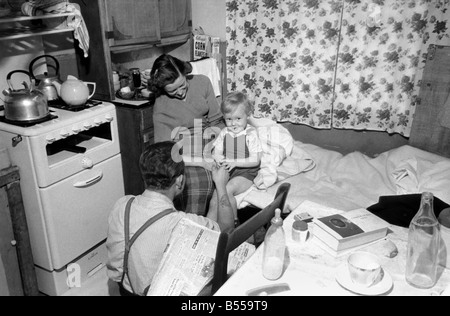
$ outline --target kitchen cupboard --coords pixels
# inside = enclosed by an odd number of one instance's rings
[[[0,296],[34,296],[39,295],[29,236],[24,207],[22,201],[19,171],[18,167],[11,167],[6,169],[0,170]]]
[[[90,55],[84,59],[81,54],[77,54],[79,75],[82,80],[96,82],[97,86],[94,98],[111,101],[115,99],[114,83],[112,74],[115,54],[117,54],[163,46],[186,43],[190,39],[192,26],[191,17],[191,0],[94,0],[87,3],[83,0],[72,0],[80,5],[81,11],[90,35]]]
[[[153,106],[150,102],[138,107],[120,103],[116,104],[117,117],[118,121],[119,137],[122,159],[125,193],[127,195],[138,195],[144,193],[145,187],[141,174],[139,164],[139,160],[142,153],[149,145],[154,143],[153,116]]]

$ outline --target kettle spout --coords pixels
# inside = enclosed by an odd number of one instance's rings
[[[11,92],[11,90],[9,89],[4,89],[2,92],[4,96],[10,96]]]

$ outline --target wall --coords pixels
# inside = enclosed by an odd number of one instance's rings
[[[330,129],[332,130],[319,130],[305,125],[285,124],[295,139],[307,143],[311,143],[326,148],[338,151],[344,154],[356,151],[360,151],[370,156],[374,156],[387,150],[401,146],[408,143],[408,139],[398,134],[392,135],[383,132],[361,131]],[[201,26],[208,35],[219,36],[221,39],[226,40],[226,0],[192,0],[193,10],[193,28]]]
[[[227,39],[226,38],[226,23],[225,19],[226,15],[226,4],[225,0],[192,0],[192,10],[193,30],[201,26],[207,35],[219,37],[223,40]]]

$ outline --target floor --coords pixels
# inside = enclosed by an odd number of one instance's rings
[[[106,271],[106,267],[104,267],[82,284],[81,288],[75,288],[68,291],[62,296],[120,296],[118,288],[116,284],[108,279]]]

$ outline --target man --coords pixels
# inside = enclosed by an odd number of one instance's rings
[[[122,295],[144,295],[148,289],[156,272],[173,230],[179,221],[183,218],[187,218],[208,228],[218,231],[234,227],[234,220],[233,211],[225,188],[228,181],[228,172],[223,168],[213,167],[213,177],[220,202],[217,208],[208,212],[207,217],[175,211],[173,202],[174,198],[183,192],[185,181],[184,175],[185,167],[184,162],[178,157],[171,155],[179,155],[176,149],[176,143],[167,141],[151,145],[142,155],[140,161],[141,172],[147,189],[132,201],[130,210],[129,231],[130,238],[151,218],[167,210],[174,211],[156,221],[140,235],[130,249],[128,262],[128,276],[124,276],[125,236],[125,209],[132,196],[126,196],[117,201],[109,218],[109,227],[106,245],[109,259],[107,265],[109,278],[119,284]]]

